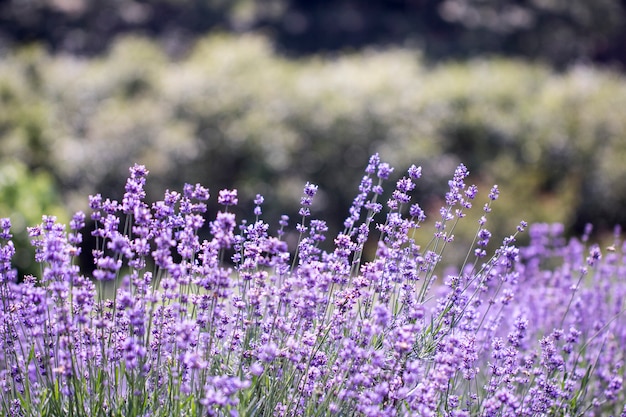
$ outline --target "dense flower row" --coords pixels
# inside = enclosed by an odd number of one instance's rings
[[[427,216],[411,196],[422,173],[413,165],[382,204],[383,185],[394,169],[374,155],[370,160],[342,232],[335,237],[331,250],[322,250],[328,231],[325,222],[310,216],[317,186],[305,184],[298,223],[291,229],[285,215],[276,234],[261,220],[263,196],[255,196],[254,222],[238,221],[229,208],[238,204],[237,190],[221,190],[217,199],[222,208],[208,225],[211,238],[201,241],[210,191],[200,185],[185,185],[182,193],[168,191],[160,202],[145,204],[146,167],[133,166],[122,202],[90,196],[91,218],[95,223],[94,276],[85,277],[76,263],[86,216],[78,212],[67,229],[49,216],[30,230],[42,276],[18,278],[10,262],[14,254],[8,218],[0,221],[0,391],[3,416],[195,416],[204,415],[295,416],[340,415],[387,416],[516,416],[601,414],[624,415],[623,367],[626,326],[622,325],[626,289],[624,248],[616,232],[615,243],[602,254],[598,246],[587,244],[588,236],[566,242],[558,225],[533,224],[529,229],[531,244],[516,248],[514,234],[490,255],[488,251],[491,235],[486,226],[488,214],[499,193],[493,186],[478,226],[475,240],[462,266],[444,266],[444,249],[454,241],[454,227],[473,206],[478,187],[464,183],[469,173],[462,164],[456,169],[435,222],[433,239],[421,248],[414,239]],[[297,247],[289,249],[284,234],[293,228],[299,236]],[[375,242],[375,256],[366,256],[365,243]],[[516,233],[527,228],[523,221]]]

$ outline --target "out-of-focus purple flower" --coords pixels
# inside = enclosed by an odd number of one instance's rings
[[[122,202],[122,211],[127,214],[132,214],[138,206],[142,204],[142,202],[146,195],[144,189],[146,178],[149,172],[145,166],[136,164],[130,168],[130,176],[126,183],[124,196]]]
[[[236,189],[232,190],[224,189],[219,191],[218,196],[218,203],[225,206],[233,206],[238,204],[237,191]]]
[[[189,199],[193,199],[201,201],[205,201],[209,199],[210,196],[209,189],[205,187],[200,184],[190,185],[192,184],[185,184],[183,190],[183,194],[185,198]]]
[[[85,215],[82,211],[78,211],[80,212],[75,213],[70,222],[70,229],[74,232],[68,235],[68,239],[70,243],[76,247],[75,256],[79,255],[81,249],[77,246],[82,242],[82,234],[77,232],[85,226]]]
[[[618,394],[621,390],[623,386],[623,378],[619,375],[615,375],[609,382],[604,392],[605,397],[610,401],[614,401],[618,396]]]
[[[279,352],[277,344],[272,341],[265,344],[260,347],[257,355],[258,359],[262,362],[268,363],[273,361],[277,356]]]
[[[377,305],[374,309],[374,322],[382,328],[386,327],[389,322],[391,315],[387,307],[383,305]]]
[[[280,218],[279,225],[282,227],[286,227],[288,226],[289,216],[285,215],[281,215],[281,220]]]
[[[121,260],[116,260],[110,256],[106,256],[102,257],[98,256],[96,260],[96,265],[97,269],[93,273],[95,279],[99,281],[110,281],[114,280],[117,276],[118,271],[121,269],[123,264]]]
[[[369,162],[365,170],[366,173],[370,174],[374,174],[376,171],[380,163],[380,158],[378,154],[378,152],[370,157]]]
[[[502,266],[508,269],[513,267],[513,266],[518,260],[519,249],[514,246],[505,246],[499,250],[502,255],[501,262]]]
[[[264,197],[262,195],[258,194],[257,194],[253,202],[254,202],[255,205],[262,205],[264,202]]]
[[[462,191],[466,188],[465,179],[469,174],[469,172],[464,164],[460,164],[456,169],[452,179],[448,182],[449,190],[446,194],[445,198],[447,207],[452,207],[463,201],[463,195]]]
[[[129,369],[136,369],[139,365],[141,360],[146,356],[147,352],[146,348],[142,345],[138,339],[132,336],[125,339],[122,345],[122,351],[126,366]]]
[[[421,178],[422,172],[422,168],[421,166],[417,167],[415,165],[411,165],[408,170],[408,175],[409,173],[410,178],[415,180]]]
[[[491,189],[488,198],[492,201],[494,201],[498,199],[500,191],[498,185],[494,185]]]
[[[261,215],[262,214],[262,210],[260,206],[264,203],[264,198],[262,195],[258,194],[257,194],[254,200],[255,207],[254,209],[254,213],[257,217]]]
[[[182,350],[187,350],[190,346],[193,347],[197,342],[197,328],[195,322],[190,320],[184,320],[176,326],[176,336],[177,347]]]
[[[382,195],[384,190],[383,191],[383,187],[380,185],[374,185],[372,188],[372,192],[377,195]]]
[[[304,196],[301,199],[300,204],[304,207],[311,207],[313,198],[316,194],[318,189],[318,186],[307,182],[305,185],[303,192]]]
[[[10,233],[11,223],[10,218],[4,218],[0,219],[0,239],[4,239],[8,240],[12,238],[12,234]]]
[[[405,204],[410,202],[410,196],[407,194],[397,190],[393,192],[392,197],[396,201],[401,204]]]
[[[412,217],[417,219],[420,223],[421,222],[425,221],[426,217],[424,210],[420,207],[420,205],[416,203],[416,204],[411,205],[410,210],[409,208],[409,213]]]
[[[207,408],[208,415],[223,415],[215,411],[227,406],[235,406],[239,403],[236,395],[239,391],[248,387],[251,382],[234,377],[218,375],[210,377],[203,389],[204,393],[200,403]]]
[[[491,237],[491,232],[490,232],[486,229],[480,229],[477,236],[478,238],[477,245],[481,247],[486,247],[488,244]]]
[[[600,249],[598,245],[593,245],[589,251],[589,255],[586,260],[587,264],[588,265],[592,267],[595,266],[602,257],[602,254]]]
[[[234,231],[236,226],[235,215],[231,213],[219,212],[215,220],[212,222],[210,227],[212,235],[222,248],[230,248],[234,240]]]
[[[465,192],[465,195],[468,199],[473,200],[476,196],[478,192],[478,187],[475,185],[470,185]]]
[[[0,284],[6,282],[13,282],[16,277],[16,272],[11,263],[12,259],[15,254],[15,248],[13,242],[10,240],[12,236],[10,233],[11,223],[9,218],[0,219],[1,230],[0,239],[4,239],[9,240],[4,244],[0,244]]]
[[[380,163],[378,166],[377,173],[377,177],[384,180],[388,179],[390,174],[393,172],[394,168],[392,167],[387,163]]]
[[[407,193],[411,191],[415,188],[415,184],[408,178],[404,177],[397,181],[396,188],[397,190],[403,193]]]
[[[97,211],[101,210],[102,208],[102,195],[98,193],[98,194],[89,196],[89,206],[92,210]]]
[[[522,220],[517,227],[517,231],[521,233],[522,232],[527,228],[528,224],[527,222]]]
[[[285,235],[285,231],[284,229],[288,226],[289,219],[289,216],[285,215],[281,215],[281,217],[279,221],[279,225],[280,227],[277,232],[277,236],[278,234],[279,238]]]

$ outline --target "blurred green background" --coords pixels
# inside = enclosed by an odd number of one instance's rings
[[[296,214],[303,183],[310,181],[321,186],[313,213],[329,222],[333,233],[340,229],[370,153],[377,152],[396,167],[395,179],[411,164],[423,165],[424,176],[417,191],[419,202],[434,216],[456,165],[462,161],[471,169],[471,181],[483,187],[483,200],[493,182],[503,191],[489,222],[495,236],[509,235],[520,220],[564,223],[569,234],[579,234],[588,221],[601,233],[626,220],[626,0],[378,0],[374,1],[216,0],[91,1],[87,0],[6,0],[0,4],[0,216],[11,216],[19,247],[28,246],[24,227],[38,222],[42,214],[55,214],[66,221],[74,210],[85,209],[89,193],[121,198],[129,166],[136,162],[146,164],[151,172],[148,183],[149,200],[157,200],[166,189],[181,189],[184,182],[208,185],[214,196],[220,188],[239,188],[242,215],[251,218],[252,200],[257,192],[266,197],[264,218],[275,226],[281,213]],[[28,255],[15,260],[22,271],[31,271]]]

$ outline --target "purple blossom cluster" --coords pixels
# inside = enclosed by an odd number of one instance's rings
[[[298,243],[290,249],[284,238],[290,219],[284,215],[275,234],[262,218],[263,196],[254,197],[254,221],[238,220],[230,208],[240,203],[236,189],[218,191],[219,212],[210,222],[205,217],[210,191],[200,185],[184,185],[182,193],[167,190],[162,200],[148,205],[144,189],[148,170],[139,165],[132,166],[121,203],[95,194],[89,200],[94,228],[93,273],[86,277],[77,264],[87,216],[77,212],[67,228],[48,216],[29,230],[42,275],[18,277],[10,261],[15,253],[8,219],[0,219],[0,411],[6,416],[312,416],[316,415],[399,416],[467,416],[626,415],[623,384],[626,326],[622,326],[626,291],[626,248],[617,229],[612,244],[604,250],[588,242],[589,231],[580,239],[565,240],[561,225],[536,224],[529,226],[530,244],[517,248],[516,236],[528,227],[524,222],[491,253],[487,217],[500,193],[496,185],[489,191],[475,238],[462,265],[446,264],[446,248],[454,242],[454,230],[478,197],[478,187],[466,183],[470,172],[460,164],[449,183],[444,205],[434,217],[432,240],[420,246],[415,237],[429,224],[425,213],[413,197],[423,170],[412,165],[387,195],[383,187],[395,171],[376,154],[369,161],[342,232],[330,239],[326,222],[313,217],[317,185],[305,184],[297,223]],[[332,240],[330,251],[321,243]]]

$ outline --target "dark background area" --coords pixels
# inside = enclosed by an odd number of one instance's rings
[[[394,45],[419,47],[432,59],[465,58],[485,54],[497,54],[547,62],[560,68],[576,62],[593,62],[623,67],[626,63],[626,0],[370,0],[366,1],[348,0],[164,0],[142,1],[123,0],[101,1],[79,0],[4,0],[0,6],[0,36],[5,48],[30,42],[41,42],[53,52],[93,55],[104,52],[118,35],[133,32],[160,39],[171,53],[182,53],[196,37],[215,29],[236,33],[263,31],[283,53],[295,56],[312,53],[344,51],[371,46],[384,47]]]

